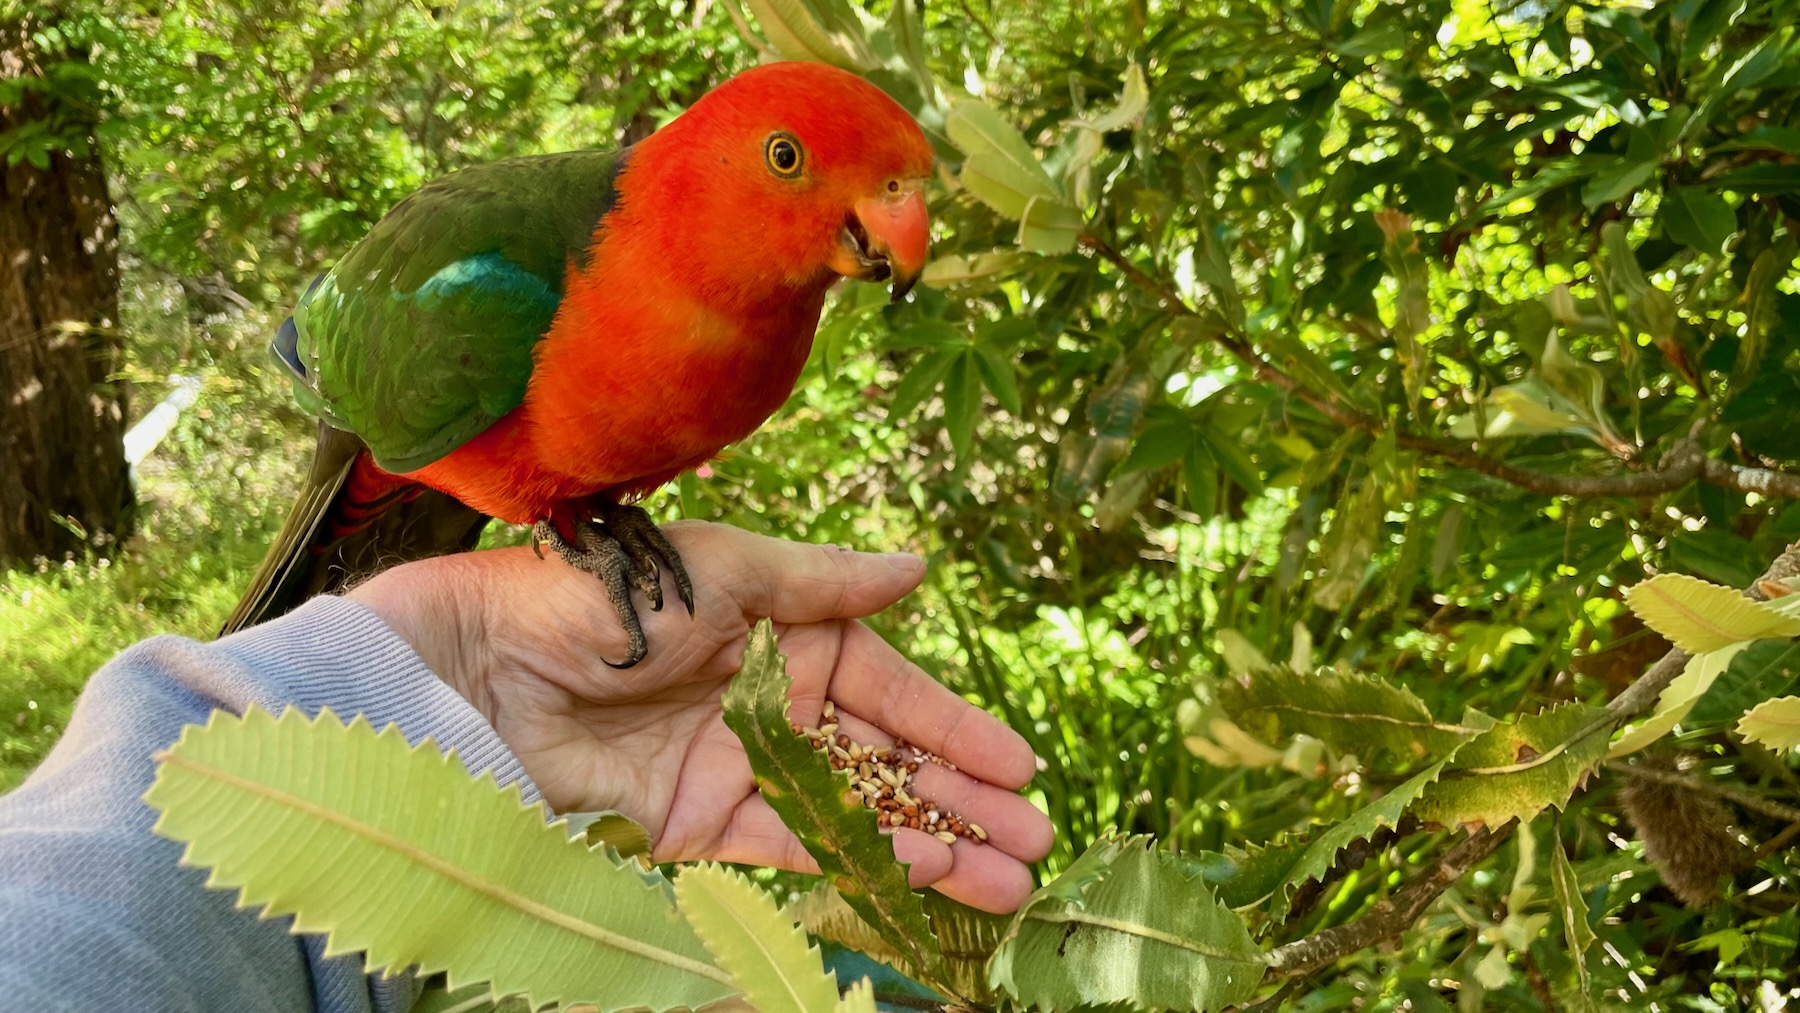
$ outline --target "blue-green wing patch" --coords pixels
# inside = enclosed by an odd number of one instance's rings
[[[302,298],[275,343],[275,352],[293,374],[297,397],[306,409],[364,439],[382,468],[403,473],[433,463],[521,404],[531,374],[533,349],[556,315],[568,262],[584,255],[598,220],[613,204],[612,182],[621,158],[607,153],[576,153],[506,161],[463,171],[427,186],[400,204]]]

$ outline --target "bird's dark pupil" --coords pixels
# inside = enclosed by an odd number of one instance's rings
[[[789,170],[793,168],[796,162],[796,154],[792,145],[786,142],[778,142],[775,147],[774,156],[777,167],[783,170]]]

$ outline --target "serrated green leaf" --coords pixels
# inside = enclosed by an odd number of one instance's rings
[[[1788,696],[1765,701],[1744,714],[1737,725],[1737,731],[1746,741],[1763,745],[1772,749],[1785,749],[1800,745],[1800,696]]]
[[[1061,198],[1057,188],[1024,138],[1001,113],[979,100],[971,98],[958,102],[945,117],[945,128],[953,143],[974,163],[979,160],[984,167],[978,174],[1001,183],[1020,198],[1015,212],[995,207],[1015,219],[1023,214],[1024,201],[1034,196],[1053,201]]]
[[[987,969],[989,961],[1003,939],[1012,920],[1010,916],[992,914],[967,906],[934,891],[925,895],[924,904],[949,973],[949,984],[963,997],[985,1005],[992,1005],[995,994],[988,980]]]
[[[592,813],[572,813],[563,818],[571,831],[578,831],[590,847],[609,847],[622,858],[642,858],[647,861],[651,854],[651,839],[647,829],[635,821],[613,810]]]
[[[1719,254],[1737,227],[1736,215],[1727,201],[1721,196],[1707,189],[1696,187],[1674,187],[1665,192],[1659,213],[1666,233],[1672,239],[1706,253]]]
[[[823,969],[820,953],[768,895],[735,870],[708,863],[685,866],[673,882],[677,906],[721,968],[729,972],[746,999],[759,1013],[831,1013],[840,1003],[835,975]]]
[[[790,730],[788,692],[791,684],[770,623],[764,619],[751,631],[741,672],[733,678],[722,700],[724,721],[743,743],[760,793],[804,846],[842,898],[916,970],[920,979],[942,990],[947,974],[919,897],[908,886],[905,864],[895,859],[889,839],[881,834],[873,812],[846,798],[846,787],[819,752]]]
[[[1576,702],[1497,724],[1464,745],[1446,771],[1423,794],[1412,810],[1422,820],[1447,825],[1476,824],[1497,828],[1515,818],[1528,819],[1550,806],[1562,807],[1582,778],[1605,756],[1609,714],[1604,708]]]
[[[1268,742],[1278,743],[1295,734],[1306,734],[1322,740],[1339,751],[1372,758],[1384,755],[1406,766],[1447,755],[1458,746],[1482,733],[1480,729],[1436,721],[1422,701],[1407,689],[1364,674],[1325,670],[1305,676],[1283,666],[1273,666],[1246,679],[1222,683],[1218,694],[1220,704],[1236,723]]]
[[[1270,914],[1278,921],[1283,920],[1294,889],[1308,881],[1324,877],[1335,864],[1339,852],[1354,843],[1368,838],[1381,829],[1395,827],[1407,809],[1440,774],[1445,764],[1443,760],[1421,771],[1361,810],[1306,840],[1248,849],[1241,855],[1225,856],[1230,870],[1207,874],[1221,902],[1240,912],[1274,898],[1277,907]]]
[[[1631,610],[1647,625],[1684,650],[1696,654],[1755,639],[1800,636],[1800,618],[1789,616],[1765,603],[1750,600],[1734,590],[1681,574],[1662,574],[1629,589],[1624,596]]]
[[[1637,751],[1666,735],[1685,718],[1737,655],[1750,645],[1749,641],[1731,645],[1691,657],[1681,674],[1664,689],[1651,716],[1625,730],[1609,747],[1608,758],[1616,759]]]
[[[879,1008],[875,996],[873,984],[868,977],[863,977],[852,983],[846,990],[834,1013],[877,1013]]]
[[[1238,916],[1217,901],[1203,879],[1204,864],[1156,848],[1149,838],[1101,839],[1055,881],[1031,895],[1015,917],[989,968],[993,985],[1027,1005],[1048,1011],[1116,1003],[1139,1009],[1217,1010],[1250,998],[1260,982],[1267,961]]]
[[[452,755],[440,754],[430,739],[413,749],[394,725],[378,735],[360,716],[347,727],[328,710],[314,722],[295,709],[277,719],[255,708],[241,718],[215,711],[205,727],[190,726],[160,760],[157,777],[144,799],[161,812],[154,831],[187,844],[183,863],[212,869],[209,886],[240,890],[240,906],[261,908],[266,917],[294,914],[293,932],[327,934],[327,955],[363,950],[371,974],[416,967],[421,974],[445,972],[450,990],[485,981],[496,995],[526,995],[531,1004],[590,1002],[604,1009],[694,1007],[733,993],[729,975],[713,966],[692,930],[675,913],[663,878],[613,861],[545,821],[541,806],[522,806],[516,788],[497,789],[490,773],[473,780]],[[345,889],[350,869],[362,887]]]

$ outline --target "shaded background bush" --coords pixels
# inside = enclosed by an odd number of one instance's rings
[[[970,3],[868,11],[922,23],[925,72],[879,79],[923,116],[944,157],[934,283],[897,308],[856,287],[841,291],[789,406],[751,440],[656,502],[669,515],[713,518],[788,537],[931,554],[928,587],[877,625],[921,663],[1008,718],[1045,761],[1032,792],[1060,828],[1052,873],[1107,827],[1157,834],[1174,847],[1220,850],[1337,820],[1390,781],[1317,744],[1268,758],[1214,738],[1215,689],[1247,651],[1375,672],[1408,686],[1442,719],[1610,698],[1667,649],[1620,604],[1620,587],[1667,570],[1743,587],[1800,531],[1800,303],[1794,271],[1800,202],[1800,74],[1792,2],[1685,0],[1649,5],[1422,3]],[[141,414],[181,375],[201,379],[201,398],[137,471],[140,529],[126,544],[0,576],[0,757],[14,782],[54,740],[83,677],[119,646],[158,631],[205,635],[227,610],[281,516],[311,437],[262,351],[292,294],[403,194],[437,173],[489,157],[634,140],[759,53],[734,24],[756,13],[720,3],[298,5],[32,8],[85,52],[120,225],[125,372]],[[1309,1007],[1561,1008],[1577,981],[1547,886],[1548,847],[1567,848],[1605,948],[1589,954],[1595,994],[1640,1009],[1655,1001],[1727,1010],[1792,987],[1797,896],[1785,822],[1731,806],[1746,841],[1716,903],[1689,908],[1661,885],[1612,779],[1602,777],[1445,896],[1392,953],[1363,953],[1294,991]],[[1800,793],[1791,758],[1743,742],[1728,729],[1742,707],[1800,683],[1792,649],[1747,651],[1680,734],[1691,789],[1710,799],[1721,785],[1792,803]],[[1005,115],[1041,157],[1053,195],[1020,223],[968,188],[942,115],[965,89]],[[1447,837],[1410,826],[1357,848],[1272,931],[1292,938],[1363,914]],[[31,158],[30,138],[0,136],[8,160]]]

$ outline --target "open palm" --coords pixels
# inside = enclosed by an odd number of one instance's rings
[[[825,698],[841,711],[841,731],[862,743],[888,744],[898,737],[943,756],[958,769],[926,765],[916,775],[916,793],[983,825],[990,844],[961,840],[949,846],[918,830],[896,830],[895,849],[914,881],[986,910],[1011,911],[1031,889],[1026,865],[1047,853],[1052,833],[1044,816],[1013,792],[1031,778],[1035,760],[1021,736],[941,686],[856,620],[890,605],[915,587],[924,573],[917,557],[871,555],[762,537],[721,525],[683,522],[666,529],[690,568],[697,598],[693,618],[679,607],[642,613],[651,653],[635,667],[618,671],[604,661],[624,655],[626,638],[596,579],[519,548],[446,557],[401,567],[355,591],[418,649],[429,665],[482,710],[557,812],[620,810],[649,828],[657,861],[711,859],[816,871],[809,856],[756,791],[744,750],[720,717],[720,697],[741,661],[749,629],[759,618],[773,618],[794,680],[792,719],[817,725]]]

